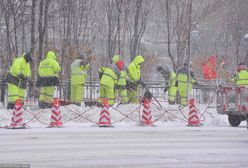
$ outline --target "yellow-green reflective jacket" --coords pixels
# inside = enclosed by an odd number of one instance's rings
[[[10,73],[14,76],[16,77],[21,74],[25,75],[24,76],[24,77],[28,77],[31,78],[31,73],[30,64],[26,62],[25,58],[24,60],[24,56],[25,52],[21,57],[17,58],[15,58],[12,65],[10,69]]]
[[[106,87],[114,88],[115,84],[117,84],[117,80],[119,73],[117,69],[116,69],[117,67],[113,65],[108,65],[110,66],[105,66],[101,68],[102,73],[103,71],[102,76],[100,80],[100,84],[103,85],[108,86]]]
[[[140,55],[139,55],[137,56],[136,56],[132,62],[130,64],[128,68],[129,76],[131,82],[134,83],[138,82],[141,78],[140,68],[140,64],[144,62],[144,58]]]
[[[171,71],[170,74],[169,83],[169,87],[171,87],[175,86],[176,80],[176,73],[173,71]]]
[[[127,67],[125,66],[124,66],[120,73],[120,75],[118,80],[117,85],[122,86],[126,86],[127,71]]]
[[[176,80],[179,82],[187,84],[188,76],[188,67],[184,67],[180,69],[177,74]],[[195,83],[196,82],[195,79],[193,79],[192,75],[193,77],[193,73],[194,72],[190,71],[190,79],[189,77],[190,83],[191,85]]]
[[[41,77],[51,77],[55,76],[58,77],[59,72],[61,69],[60,65],[59,64],[56,60],[56,56],[54,52],[53,51],[49,51],[47,54],[45,59],[40,62],[38,69],[38,75]]]
[[[87,70],[88,70],[90,66],[89,62],[87,65],[80,65],[80,61],[81,61],[80,59],[76,59],[71,65],[71,84],[75,85],[78,84],[85,84],[85,81],[87,77]]]
[[[248,85],[248,71],[246,70],[241,70],[241,71],[235,74],[234,80],[235,82],[238,86],[243,85]]]

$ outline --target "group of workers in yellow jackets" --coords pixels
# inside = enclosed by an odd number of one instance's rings
[[[141,69],[142,65],[145,61],[142,55],[137,55],[128,66],[124,63],[124,58],[120,55],[114,55],[111,64],[102,66],[99,70],[100,90],[100,96],[97,103],[100,107],[103,100],[107,100],[110,106],[114,104],[117,98],[119,98],[119,102],[123,104],[130,103],[139,103],[139,94],[141,87],[145,87],[145,83],[141,79]],[[158,66],[157,70],[164,78],[166,83],[165,92],[168,91],[168,100],[170,104],[178,103],[184,106],[187,106],[187,95],[191,92],[193,84],[195,84],[194,73],[188,68],[192,69],[188,62],[185,62],[183,67],[176,72],[166,66]],[[49,108],[54,97],[55,87],[59,85],[59,73],[62,69],[57,60],[56,53],[53,51],[48,51],[45,59],[40,62],[38,68],[38,75],[36,85],[39,89],[39,106],[42,108]],[[19,99],[24,99],[25,93],[28,83],[32,83],[31,78],[30,62],[32,62],[32,56],[30,52],[26,52],[22,56],[15,59],[14,60],[6,79],[8,86],[8,104],[7,108],[13,108],[16,100]],[[80,106],[83,99],[85,82],[87,78],[87,74],[90,67],[90,62],[85,57],[82,52],[71,65],[70,74],[70,101],[75,104]],[[247,68],[244,64],[240,65],[237,72],[233,78],[237,85],[248,85],[248,73]],[[178,93],[180,96],[180,102],[176,101],[177,95]]]
[[[106,100],[107,99],[110,106],[114,104],[115,102],[115,98],[118,97],[120,98],[120,103],[124,104],[129,103],[139,103],[139,95],[140,85],[145,86],[144,82],[141,79],[141,67],[144,62],[144,60],[143,56],[139,55],[136,56],[130,64],[129,66],[125,65],[123,58],[121,55],[115,55],[112,59],[112,63],[108,65],[104,66],[101,67],[99,71],[100,87],[100,97],[98,101],[100,104],[104,99]]]
[[[144,86],[144,82],[141,79],[141,74],[140,69],[143,62],[144,64],[144,58],[140,55],[136,56],[129,66],[125,66],[122,56],[118,55],[115,55],[112,60],[112,64],[101,67],[99,71],[100,89],[100,97],[98,100],[98,105],[102,103],[103,99],[107,99],[110,106],[114,104],[116,96],[120,97],[120,101],[123,103],[138,103],[138,95],[140,87],[139,84]],[[58,62],[54,51],[48,51],[45,59],[40,62],[38,68],[38,72],[36,86],[39,90],[39,108],[51,108],[54,96],[55,86],[59,86],[59,72],[61,71],[61,67]],[[7,108],[10,109],[14,108],[15,101],[18,99],[24,99],[25,93],[28,83],[32,83],[31,78],[31,73],[30,62],[32,62],[32,57],[30,52],[26,52],[21,57],[14,59],[14,60],[6,79],[8,86],[8,104]],[[90,63],[85,57],[83,53],[80,53],[78,58],[71,64],[70,81],[70,101],[75,104],[80,106],[83,99],[85,82],[87,77],[87,73],[90,67]]]
[[[177,71],[179,72],[175,73],[173,70],[166,66],[158,66],[157,70],[161,73],[166,82],[166,86],[164,91],[165,93],[168,89],[168,100],[169,104],[173,104],[178,103],[182,105],[182,106],[186,106],[187,104],[187,98],[189,93],[191,93],[192,87],[196,82],[195,77],[194,79],[194,74],[192,70],[192,65],[189,61],[185,61],[182,68]],[[178,96],[181,99],[177,100]]]

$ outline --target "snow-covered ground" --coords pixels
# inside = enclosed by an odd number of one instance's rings
[[[248,167],[247,157],[248,159],[248,132],[245,121],[238,128],[230,127],[227,120],[227,116],[218,114],[214,108],[208,109],[204,111],[206,105],[198,105],[197,107],[204,117],[201,118],[203,126],[199,127],[188,127],[186,123],[188,110],[186,107],[180,112],[177,106],[169,106],[163,104],[164,108],[170,112],[166,113],[155,105],[152,105],[153,120],[159,119],[153,127],[144,127],[138,126],[139,119],[139,115],[138,111],[130,114],[138,106],[132,105],[122,106],[118,107],[119,112],[111,108],[110,111],[114,127],[108,128],[100,128],[93,123],[98,121],[100,109],[94,108],[85,113],[85,107],[79,108],[72,105],[61,107],[64,125],[62,128],[47,128],[47,124],[49,124],[50,110],[42,111],[29,108],[30,112],[35,113],[41,122],[34,120],[28,123],[29,129],[0,129],[0,164],[30,164],[32,168],[64,168],[71,167],[75,168],[84,167],[105,167],[112,168],[119,167],[123,168],[138,167],[156,168],[160,167],[189,168],[195,167],[199,168],[206,167],[223,167],[227,168],[232,167]],[[11,116],[9,111],[2,108],[0,111],[0,126],[9,125]],[[25,111],[25,118],[26,122],[31,120],[33,115]],[[128,118],[124,117],[129,114]],[[81,117],[77,115],[83,114]]]

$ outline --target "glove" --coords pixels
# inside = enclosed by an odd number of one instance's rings
[[[144,87],[147,85],[142,81],[141,80],[137,82],[139,84]]]
[[[131,88],[131,82],[130,81],[126,81],[126,89],[130,90]]]
[[[178,87],[178,81],[175,82],[175,87]]]
[[[29,78],[26,78],[26,79],[29,84],[29,85],[34,86],[34,82]]]
[[[115,84],[114,89],[120,89],[121,88],[120,85],[116,85]]]
[[[26,80],[27,79],[22,73],[18,75],[18,79],[19,78],[22,80]]]
[[[88,64],[90,62],[82,60],[81,62],[80,60],[80,65],[84,66]]]
[[[100,72],[98,72],[99,78],[100,81],[103,75],[103,72],[98,71]]]
[[[169,87],[164,87],[166,88],[162,91],[165,93],[167,92],[168,88]]]

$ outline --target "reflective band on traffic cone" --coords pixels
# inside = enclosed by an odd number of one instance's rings
[[[19,99],[17,100],[16,100],[14,109],[13,110],[11,122],[11,128],[20,128],[24,127],[22,115],[23,115],[22,101]]]
[[[109,105],[107,100],[103,100],[101,114],[100,112],[99,125],[98,123],[99,127],[110,127],[111,125],[111,120],[109,110]]]
[[[193,98],[189,100],[189,115],[188,122],[188,126],[199,126],[201,125],[200,122],[197,111],[195,105],[195,101]]]
[[[148,99],[144,99],[143,104],[143,110],[141,118],[141,125],[151,126],[152,124],[152,117],[150,109],[150,101]]]
[[[62,120],[62,118],[60,110],[60,106],[59,101],[58,99],[54,99],[54,101],[52,109],[50,124],[51,127],[57,127],[62,126],[61,118]]]

